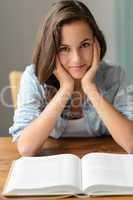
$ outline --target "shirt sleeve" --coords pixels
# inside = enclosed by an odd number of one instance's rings
[[[117,91],[116,95],[114,99],[114,105],[127,119],[132,120],[133,120],[133,85],[128,82],[127,76],[125,70],[122,68],[120,67],[118,68],[119,70],[120,79],[119,83],[119,87]]]
[[[44,88],[40,85],[38,80],[34,73],[29,69],[27,69],[23,72],[22,77],[20,83],[20,87],[19,92],[17,98],[17,108],[14,113],[13,121],[13,125],[9,128],[9,134],[11,134],[13,138],[13,142],[16,142],[19,137],[22,133],[22,130],[31,122],[36,118],[39,117],[40,113],[42,112],[46,105],[46,98]],[[63,125],[64,123],[62,118],[60,116],[53,130],[50,134],[51,137],[55,138],[59,138],[62,133],[63,129]]]

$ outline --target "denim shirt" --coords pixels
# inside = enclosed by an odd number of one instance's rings
[[[13,142],[17,141],[17,140],[21,134],[23,129],[33,120],[38,117],[45,108],[49,102],[47,92],[49,88],[47,84],[41,85],[35,73],[35,65],[31,65],[26,67],[22,75],[19,92],[17,98],[17,108],[14,113],[13,124],[9,129],[9,134],[13,135]],[[99,69],[96,74],[95,78],[95,82],[100,93],[120,112],[127,118],[130,120],[133,120],[133,85],[129,84],[126,78],[125,72],[123,68],[104,61],[101,61]],[[85,128],[88,132],[88,137],[103,136],[109,134],[107,127],[105,125],[95,109],[89,100],[89,98],[83,103],[84,123]],[[50,136],[56,139],[62,137],[63,134],[67,125],[71,108],[71,102],[72,98],[70,97],[67,102],[66,106],[63,111],[59,118],[57,119],[56,124],[52,131],[51,130]]]

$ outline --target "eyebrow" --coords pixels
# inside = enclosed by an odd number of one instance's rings
[[[81,44],[87,41],[92,41],[92,38],[87,38],[85,39],[79,43]],[[63,44],[63,43],[59,46],[71,46],[67,44]]]

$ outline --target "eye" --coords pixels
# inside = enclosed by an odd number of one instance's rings
[[[88,42],[84,43],[81,45],[81,49],[82,47],[85,48],[90,47],[90,43],[86,43]]]
[[[67,47],[61,47],[60,49],[59,47],[59,52],[69,52],[69,48]]]

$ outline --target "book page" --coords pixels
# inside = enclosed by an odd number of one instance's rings
[[[62,155],[57,155],[42,157],[23,157],[19,159],[16,161],[13,169],[8,183],[6,188],[6,192],[10,192],[11,190],[18,189],[16,190],[23,189],[30,189],[28,190],[34,189],[45,188],[57,186],[71,186],[80,189],[81,185],[81,173],[80,158],[74,155],[70,154],[60,154]]]
[[[84,156],[81,161],[82,169],[82,184],[84,192],[89,186],[99,185],[110,186],[132,187],[133,185],[133,175],[132,171],[133,167],[133,155],[129,154],[120,154],[102,153],[91,153]]]

